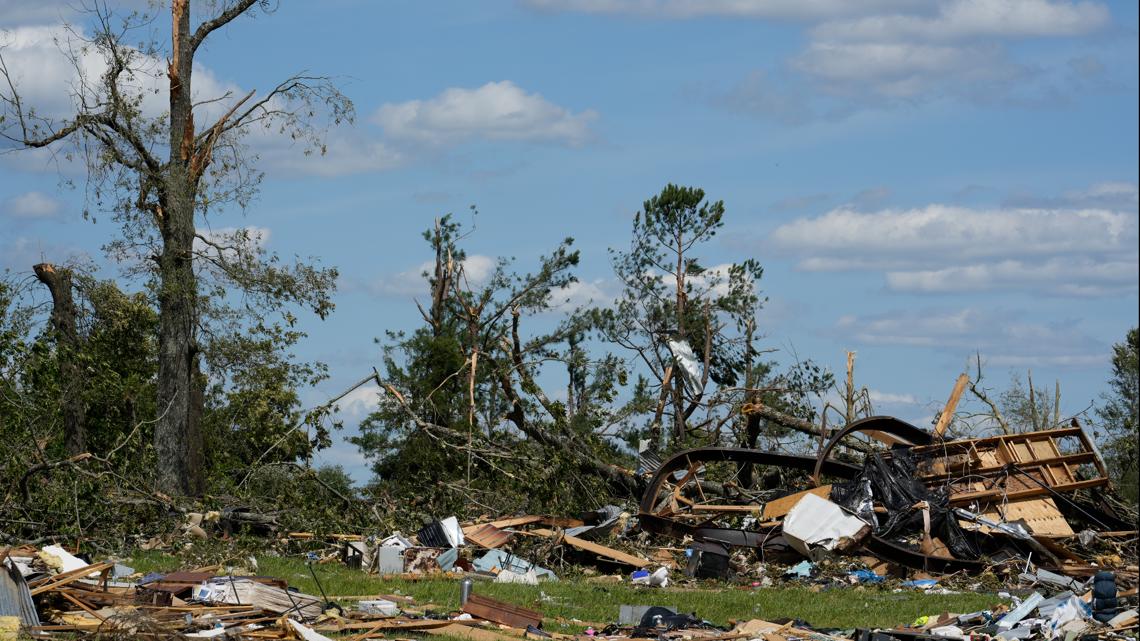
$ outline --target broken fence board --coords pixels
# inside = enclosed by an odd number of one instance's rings
[[[652,563],[648,560],[637,557],[606,546],[591,542],[574,536],[564,535],[562,538],[563,542],[572,547],[595,554],[599,556],[639,568],[646,567]]]

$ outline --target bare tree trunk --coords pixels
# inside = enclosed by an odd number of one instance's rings
[[[201,464],[203,444],[199,422],[203,395],[195,391],[199,355],[195,339],[197,316],[197,279],[193,269],[194,218],[196,181],[189,167],[193,152],[194,130],[191,97],[191,78],[193,55],[190,38],[189,0],[174,0],[172,8],[172,58],[169,70],[170,96],[170,155],[157,214],[163,242],[162,251],[158,258],[160,280],[159,305],[160,309],[159,368],[157,396],[159,417],[156,423],[154,441],[157,460],[157,486],[160,491],[174,495],[199,495],[204,489],[204,471]]]
[[[683,238],[679,230],[676,237],[677,249],[675,306],[676,310],[676,330],[677,340],[686,341],[684,317],[685,309],[685,276],[683,254]],[[685,435],[684,396],[684,376],[679,375],[674,377],[673,396],[674,410],[673,414],[674,422],[672,444],[678,444]]]
[[[855,421],[855,390],[854,386],[853,375],[855,356],[855,352],[846,351],[846,376],[845,399],[845,419],[847,426]]]
[[[666,367],[662,381],[659,397],[654,416],[649,429],[649,438],[652,444],[652,452],[657,453],[661,452],[662,440],[662,417],[667,401],[672,389],[671,383],[674,372],[677,365],[671,364]]]
[[[1060,410],[1061,388],[1059,380],[1055,380],[1055,391],[1053,413],[1053,423],[1049,428],[1054,429],[1060,426]]]
[[[1030,414],[1032,426],[1032,430],[1035,431],[1042,429],[1039,423],[1038,416],[1035,393],[1031,370],[1027,370],[1027,375],[1029,390],[1029,398]]]
[[[745,330],[745,377],[744,381],[746,390],[744,399],[745,403],[752,403],[759,399],[759,394],[754,391],[757,386],[755,377],[753,339],[755,328],[755,317],[751,316],[748,320]],[[742,448],[756,449],[760,429],[761,416],[742,412],[741,419],[744,423]],[[753,467],[751,463],[742,463],[739,468],[740,485],[745,488],[751,488],[753,484]]]
[[[85,403],[83,397],[83,378],[78,356],[80,348],[75,307],[73,299],[71,273],[66,269],[57,269],[51,263],[41,263],[32,267],[37,279],[47,287],[52,297],[53,303],[51,322],[54,331],[61,378],[61,406],[63,415],[65,447],[69,455],[76,455],[86,451]]]

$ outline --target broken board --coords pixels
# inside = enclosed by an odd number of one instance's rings
[[[1074,532],[1068,522],[1055,503],[1053,498],[1035,498],[1011,501],[1004,505],[992,505],[981,515],[996,522],[1005,522],[1024,521],[1032,534],[1039,536],[1073,536]],[[988,528],[983,527],[982,531],[988,532]]]
[[[822,486],[791,494],[768,502],[764,505],[762,517],[765,521],[783,517],[787,514],[796,503],[807,494],[812,494],[827,499],[830,495],[831,485],[824,485]]]

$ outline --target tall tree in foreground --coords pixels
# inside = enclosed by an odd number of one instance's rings
[[[1123,495],[1134,504],[1138,499],[1138,477],[1140,473],[1138,466],[1140,430],[1140,333],[1136,327],[1127,332],[1124,342],[1113,345],[1112,376],[1109,381],[1110,391],[1103,396],[1104,403],[1096,411],[1108,435],[1106,447],[1110,466]]]
[[[265,0],[222,0],[200,3],[210,14],[195,22],[189,0],[173,0],[170,5],[171,33],[170,43],[134,45],[127,40],[151,25],[151,16],[133,14],[119,19],[96,2],[91,35],[72,29],[72,39],[59,47],[76,69],[70,114],[39,113],[21,98],[20,77],[34,70],[9,68],[0,52],[0,136],[26,149],[49,148],[86,162],[90,197],[96,209],[112,212],[122,227],[122,235],[107,245],[112,254],[137,266],[155,285],[160,315],[155,439],[157,489],[170,494],[198,494],[203,488],[201,417],[205,386],[201,361],[211,319],[228,324],[278,311],[286,325],[294,321],[286,305],[304,304],[323,317],[332,307],[329,297],[336,273],[304,264],[283,266],[262,251],[259,237],[244,230],[219,234],[199,233],[196,223],[231,202],[244,207],[254,195],[260,176],[242,139],[254,129],[304,142],[319,150],[322,131],[313,118],[338,123],[353,116],[351,103],[324,78],[299,75],[288,78],[267,91],[205,96],[194,93],[195,57],[210,36],[243,15],[271,9]],[[153,104],[154,94],[167,96],[166,106]],[[90,75],[91,68],[104,69],[96,78]]]

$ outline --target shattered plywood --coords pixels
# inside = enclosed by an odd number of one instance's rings
[[[1076,534],[1052,498],[1034,498],[1012,501],[1004,505],[994,505],[980,514],[985,517],[998,522],[1010,522],[1023,521],[1032,534],[1039,536],[1067,537]],[[980,530],[989,534],[989,528],[983,525]]]

